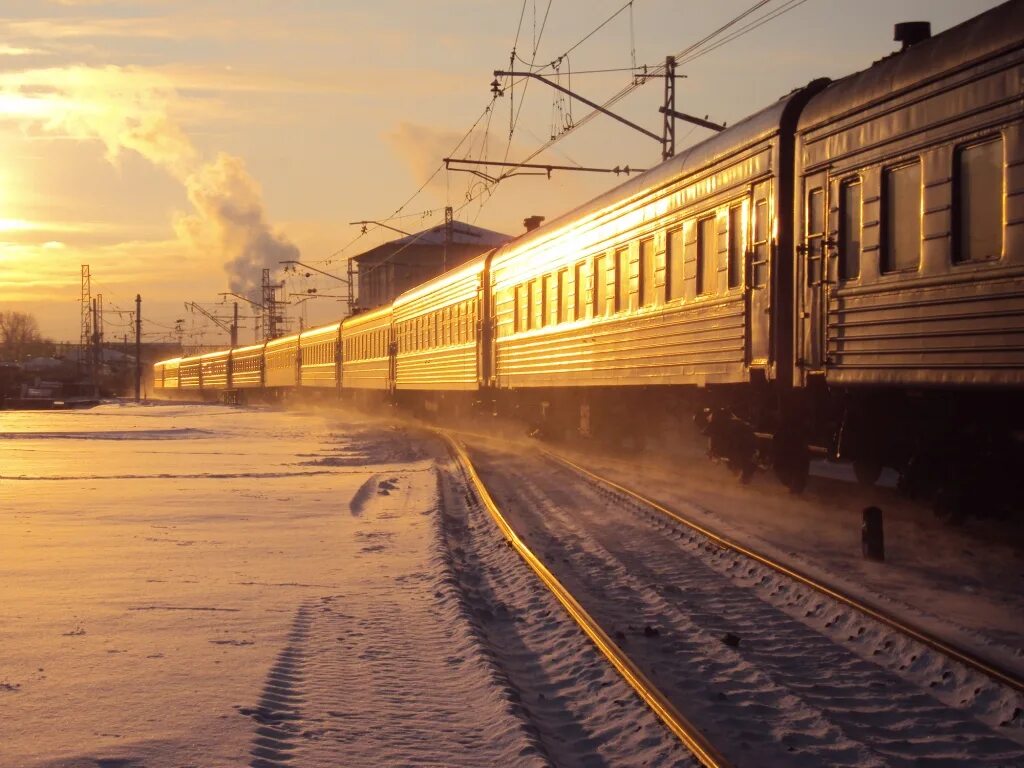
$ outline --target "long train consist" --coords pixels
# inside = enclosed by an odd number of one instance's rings
[[[655,430],[671,431],[698,414],[713,446],[745,473],[769,461],[791,489],[802,488],[813,447],[853,461],[859,477],[873,483],[884,464],[900,469],[906,490],[936,489],[940,508],[957,509],[1019,494],[1024,454],[1024,0],[1013,0],[932,38],[912,24],[903,50],[838,81],[815,80],[761,111],[559,218],[416,288],[383,307],[264,344],[155,364],[155,389],[226,393],[328,390],[359,398],[376,396],[439,412],[483,404],[491,412],[517,413],[539,429],[640,439]]]

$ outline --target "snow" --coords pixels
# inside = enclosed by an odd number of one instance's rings
[[[749,485],[744,485],[723,466],[706,460],[695,441],[670,459],[655,449],[629,461],[596,452],[570,451],[566,453],[584,466],[677,510],[717,533],[770,556],[928,630],[943,639],[1024,676],[1024,530],[1009,521],[972,520],[962,526],[952,526],[935,518],[924,505],[906,500],[891,487],[862,488],[852,481],[852,471],[842,465],[817,464],[804,495],[789,494],[769,472],[758,473]],[[886,559],[881,564],[861,557],[861,514],[865,506],[879,506],[884,512]]]
[[[415,427],[334,410],[289,412],[192,404],[110,404],[83,411],[0,412],[0,768],[436,765],[692,765],[692,760],[592,647],[472,501],[457,470],[436,439]],[[688,613],[677,610],[688,591],[665,581],[678,558],[706,547],[664,527],[666,541],[644,547],[638,534],[625,561],[610,557],[636,513],[588,491],[584,522],[573,522],[531,483],[563,490],[554,466],[518,480],[535,501],[516,518],[535,539],[550,525],[570,520],[570,536],[550,536],[537,553],[583,593],[589,585],[610,598],[604,610],[630,652],[645,653],[658,669],[686,661],[693,669],[666,683],[725,734],[739,727],[754,765],[758,743],[796,755],[829,754],[835,765],[886,762],[861,746],[875,723],[894,739],[927,739],[921,724],[948,722],[956,732],[920,753],[950,759],[981,725],[1023,742],[997,723],[1013,706],[941,660],[899,640],[888,650],[891,634],[790,587],[768,572],[745,573],[730,554],[715,553],[706,568],[734,581],[718,592],[694,580],[691,593],[708,592]],[[794,498],[763,474],[746,487],[695,451],[683,461],[646,453],[640,462],[576,451],[580,461],[695,516],[708,526],[827,578],[1007,665],[1024,666],[1024,571],[1018,543],[990,523],[950,529],[884,488],[866,490],[813,477],[807,495]],[[886,510],[887,561],[873,564],[859,557],[860,509],[871,502]],[[828,666],[833,657],[867,687],[884,682],[888,694],[856,700],[853,714],[844,714]],[[785,639],[809,628],[821,635],[820,673],[793,695],[801,661]],[[735,701],[749,695],[746,711],[782,712],[769,739],[736,718]],[[507,438],[501,445],[537,459],[537,442]],[[593,565],[593,579],[567,570],[570,561]],[[729,625],[742,639],[737,649],[719,641]],[[902,720],[892,712],[896,694],[906,706]],[[1000,740],[988,754],[1010,754]],[[946,715],[936,702],[964,713]],[[772,764],[789,765],[782,751]]]
[[[304,755],[299,765],[337,765],[324,745],[348,735],[347,764],[473,764],[502,762],[523,747],[513,737],[494,739],[493,723],[513,719],[471,652],[463,664],[450,664],[449,657],[470,635],[454,609],[438,610],[431,586],[439,577],[430,528],[438,500],[434,464],[403,431],[344,424],[322,415],[175,405],[144,407],[106,405],[89,411],[0,413],[0,549],[3,621],[0,625],[0,766],[197,765],[282,764],[287,753]],[[302,711],[301,721],[275,719],[274,710],[292,703]],[[299,722],[302,732],[262,733]]]

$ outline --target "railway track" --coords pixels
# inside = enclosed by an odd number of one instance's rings
[[[475,440],[467,447],[448,437],[471,487],[509,541],[631,686],[704,766],[882,765],[959,764],[1002,766],[1024,764],[1024,731],[1019,727],[1022,683],[1012,675],[744,547],[729,542],[671,510],[553,454],[508,454]]]

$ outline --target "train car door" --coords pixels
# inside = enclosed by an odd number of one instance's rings
[[[825,359],[825,327],[827,307],[826,287],[827,283],[826,238],[828,202],[827,197],[827,172],[820,172],[805,177],[803,187],[804,194],[803,241],[800,249],[801,285],[797,290],[803,297],[800,322],[801,332],[800,360],[805,374],[823,371]]]
[[[748,228],[747,268],[746,272],[747,320],[747,364],[754,367],[765,367],[769,366],[771,351],[770,347],[771,277],[772,225],[771,182],[764,182],[754,186],[752,195],[751,222]]]

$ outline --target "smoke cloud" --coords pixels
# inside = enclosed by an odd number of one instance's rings
[[[183,184],[194,211],[178,216],[173,224],[180,240],[207,257],[222,261],[231,290],[259,301],[262,268],[276,268],[280,260],[300,258],[298,248],[270,224],[259,184],[252,178],[241,159],[224,153],[206,163],[174,114],[179,102],[173,84],[156,74],[135,68],[110,66],[37,69],[0,75],[0,111],[20,118],[51,133],[63,133],[82,140],[99,140],[104,146],[107,159],[117,166],[121,152],[130,149],[163,169]]]
[[[299,260],[299,249],[271,227],[267,220],[260,187],[251,176],[240,158],[221,153],[214,161],[203,166],[185,180],[188,197],[196,213],[179,217],[175,223],[176,232],[180,238],[202,251],[218,253],[229,259],[224,265],[229,277],[229,286],[232,291],[255,298],[260,294],[263,267],[276,268],[281,260]]]

